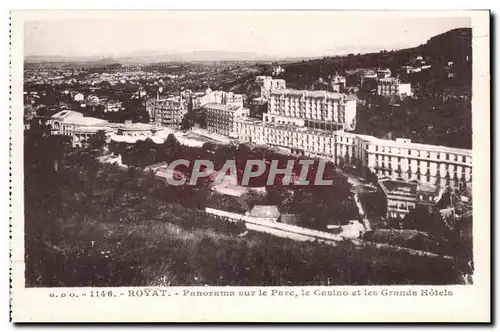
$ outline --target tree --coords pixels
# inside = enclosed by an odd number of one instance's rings
[[[188,112],[188,113],[185,114],[181,122],[180,129],[183,130],[188,130],[194,126],[194,118],[192,114]]]
[[[97,133],[89,138],[88,143],[89,147],[93,149],[100,149],[104,146],[106,142],[106,138],[105,131],[103,130],[99,130]]]
[[[133,122],[146,123],[150,122],[149,114],[146,109],[145,101],[141,98],[132,98],[127,100],[123,101],[122,107],[124,108],[124,111],[118,113],[117,116],[119,116],[119,122],[123,122],[127,120],[131,120]]]

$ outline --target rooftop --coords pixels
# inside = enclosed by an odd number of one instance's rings
[[[151,139],[154,143],[159,144],[163,144],[165,141],[166,140],[160,137],[154,136],[152,136]]]
[[[299,127],[291,124],[287,124],[271,123],[272,122],[265,123],[261,120],[250,118],[240,118],[235,120],[237,122],[245,123],[270,128],[276,129],[287,130],[309,134],[327,136],[333,137],[334,132],[326,130],[314,129],[306,127]]]
[[[217,104],[211,103],[203,106],[203,108],[220,110],[227,111],[231,111],[233,112],[238,110],[242,107],[233,105]]]
[[[103,125],[108,123],[108,121],[106,120],[90,117],[71,117],[69,118],[64,118],[63,121],[64,123],[68,123],[77,125],[82,126],[92,126]]]
[[[127,135],[113,135],[110,137],[112,141],[118,142],[131,143],[136,143],[138,139]]]
[[[393,195],[416,195],[417,184],[413,183],[389,179],[379,180],[379,183],[386,194]]]
[[[83,117],[83,114],[79,112],[68,110],[64,110],[52,115],[52,118],[60,118],[64,119],[69,118]]]
[[[302,97],[323,98],[339,99],[347,97],[347,95],[340,93],[325,91],[319,91],[321,90],[315,91],[305,90],[283,89],[275,89],[270,93],[274,94],[293,95]]]
[[[263,218],[278,218],[280,215],[279,211],[277,207],[277,206],[256,205],[253,208],[250,212],[250,216],[252,217]]]
[[[218,193],[230,196],[239,197],[246,193],[248,189],[249,188],[237,185],[236,185],[229,183],[222,183],[213,187],[213,190],[217,191]]]
[[[100,131],[108,131],[112,130],[108,127],[106,126],[80,126],[74,129],[75,134],[76,133],[96,133]]]
[[[432,193],[436,193],[439,192],[439,187],[436,186],[428,183],[419,183],[417,187],[417,191],[422,192]]]
[[[398,78],[394,77],[388,77],[386,78],[381,78],[380,77],[379,82],[386,83],[398,83],[401,81]]]
[[[372,136],[345,132],[341,131],[335,132],[339,135],[357,138],[361,138],[369,142],[379,145],[388,145],[392,147],[397,147],[401,148],[422,150],[433,151],[437,151],[447,153],[457,153],[471,156],[472,151],[468,149],[455,148],[439,145],[434,145],[417,143],[409,141],[410,142],[406,142],[402,140],[394,140],[382,139]]]
[[[106,120],[90,117],[84,117],[82,113],[74,111],[68,110],[64,110],[55,114],[50,118],[61,121],[67,124],[73,124],[81,126],[90,126],[103,125],[109,122]]]
[[[131,123],[127,124],[121,124],[117,127],[120,129],[128,131],[145,131],[150,130],[154,127],[150,124],[140,123]]]
[[[161,167],[167,167],[168,165],[168,163],[164,161],[162,162],[146,166],[145,169],[146,170],[155,170]]]

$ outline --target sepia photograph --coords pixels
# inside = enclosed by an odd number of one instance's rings
[[[25,126],[24,155],[26,255],[26,286],[256,285],[445,284],[473,282],[471,140],[472,34],[468,17],[355,22],[339,36],[322,25],[300,27],[300,37],[317,36],[309,45],[285,37],[294,27],[288,24],[269,30],[259,15],[235,31],[223,33],[234,44],[208,37],[191,21],[210,19],[210,14],[191,14],[180,20],[135,21],[103,20],[33,21],[25,24],[24,110]],[[312,167],[302,167],[301,160],[316,163],[323,159],[332,185],[298,185],[279,177],[268,182],[272,164],[276,170],[287,170],[288,161],[298,165],[288,169],[293,176],[318,174]],[[371,39],[378,31],[367,28],[393,26],[396,33],[383,39]],[[158,34],[176,31],[175,39],[158,44]],[[264,161],[267,169],[260,173],[258,165],[246,167],[252,160]],[[190,180],[181,185],[172,185],[165,180],[176,177]],[[180,158],[190,162],[169,169],[169,165]],[[220,35],[227,24],[220,24],[220,31],[209,31],[212,36]],[[224,169],[225,178],[214,183],[217,173]],[[232,160],[236,173],[224,165]],[[233,15],[221,16],[230,23]],[[241,184],[245,174],[251,181]]]
[[[101,297],[99,287],[148,287],[157,291],[185,286],[172,296],[229,296],[233,288],[211,291],[212,286],[275,287],[268,294],[279,296],[281,287],[313,287],[311,295],[322,297],[346,295],[336,286],[473,286],[476,282],[476,223],[489,224],[489,220],[473,218],[473,166],[488,170],[489,163],[478,166],[473,149],[473,115],[488,115],[489,109],[473,109],[473,90],[476,60],[473,45],[476,34],[470,12],[404,14],[371,12],[294,11],[158,11],[148,17],[109,11],[106,15],[71,15],[37,16],[35,11],[22,21],[22,54],[16,54],[22,66],[22,109],[10,109],[23,115],[19,148],[22,183],[18,183],[22,224],[22,288],[32,289],[92,288],[87,297]],[[381,296],[452,296],[451,290],[411,289],[378,291]],[[137,296],[139,291],[123,291],[120,295]],[[489,122],[483,133],[489,139]]]

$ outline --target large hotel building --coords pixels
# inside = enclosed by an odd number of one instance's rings
[[[406,139],[389,140],[340,131],[331,132],[323,130],[319,130],[287,124],[263,122],[258,120],[241,118],[235,120],[238,137],[241,141],[252,142],[285,148],[289,149],[293,153],[330,159],[337,164],[350,164],[361,168],[365,174],[369,171],[379,177],[388,177],[398,180],[409,181],[413,180],[443,186],[458,186],[458,185],[472,182],[472,161],[471,150],[451,148],[447,147],[414,143]]]
[[[208,132],[225,136],[232,136],[236,133],[234,132],[235,126],[235,121],[239,118],[244,116],[248,116],[248,109],[244,109],[243,107],[235,105],[217,104],[207,104],[203,106],[206,113],[207,128]]]
[[[414,143],[407,139],[388,140],[346,132],[355,128],[356,110],[356,98],[345,94],[323,91],[309,91],[285,89],[271,90],[268,112],[263,115],[263,121],[241,118],[235,119],[235,132],[240,140],[285,148],[293,153],[330,159],[338,164],[349,164],[360,168],[366,176],[370,172],[380,178],[385,177],[403,181],[416,181],[441,186],[456,186],[472,182],[472,161],[471,150]],[[397,93],[404,92],[398,89]]]
[[[249,109],[243,107],[243,96],[240,94],[235,94],[231,92],[219,91],[213,91],[208,89],[205,96],[200,98],[200,104],[204,110],[206,115],[207,127],[208,132],[221,135],[235,137],[235,121],[237,118],[246,117],[249,115]]]
[[[150,112],[149,110],[151,122],[164,126],[179,126],[184,116],[187,112],[187,101],[180,96],[174,96],[176,97],[151,99]]]
[[[355,97],[339,93],[323,91],[314,91],[283,89],[271,91],[270,101],[268,108],[268,113],[263,118],[265,123],[288,124],[315,129],[319,129],[332,131],[337,130],[353,130],[355,126],[356,110],[356,101]]]
[[[158,93],[157,98],[148,100],[147,105],[147,109],[150,115],[151,122],[161,126],[178,127],[181,123],[183,118],[188,111],[188,106],[190,99],[193,104],[193,108],[198,108],[203,107],[207,110],[207,105],[227,105],[223,109],[230,111],[243,107],[243,95],[230,92],[220,91],[213,91],[209,88],[205,93],[198,94],[188,92],[182,93],[178,96],[174,96],[167,98],[160,98]],[[232,132],[232,123],[229,131],[226,125],[220,118],[226,118],[221,116],[215,116],[217,112],[221,107],[211,107],[211,111],[207,113],[208,121],[211,126],[212,132],[222,132],[220,133]]]

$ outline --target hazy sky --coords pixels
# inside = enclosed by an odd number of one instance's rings
[[[417,46],[433,36],[454,28],[471,26],[468,17],[428,18],[403,18],[393,15],[383,18],[376,18],[367,14],[355,15],[339,12],[334,13],[322,11],[300,12],[272,12],[268,11],[250,12],[192,12],[173,12],[165,13],[161,16],[134,18],[130,15],[120,15],[92,18],[57,19],[26,22],[25,28],[25,55],[95,56],[93,55],[114,56],[172,51],[185,52],[203,50],[250,52],[275,56],[317,56],[385,50]]]

